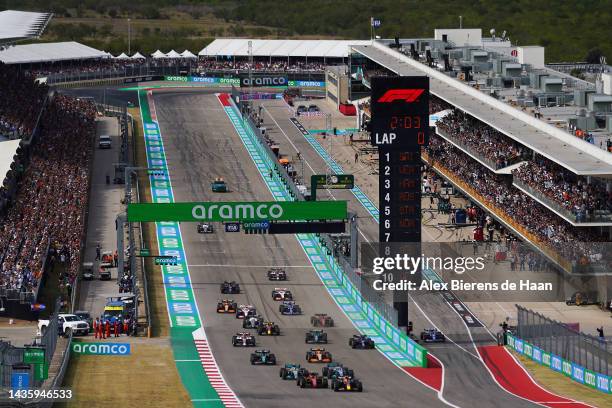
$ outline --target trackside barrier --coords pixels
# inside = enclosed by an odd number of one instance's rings
[[[612,377],[601,374],[564,359],[557,355],[545,351],[507,332],[506,337],[507,345],[518,353],[525,356],[538,363],[566,376],[579,383],[607,394],[612,394]]]
[[[345,303],[350,306],[342,306],[343,302],[338,302],[341,307],[353,321],[351,314],[361,311],[367,320],[359,320],[357,325],[359,329],[375,328],[376,335],[381,336],[418,366],[427,368],[427,350],[419,345],[387,320],[366,300],[362,296],[331,252],[326,251],[321,245],[322,237],[318,237],[319,242],[316,246],[317,252],[323,256],[325,262],[332,274],[321,272],[320,275],[327,289],[337,301],[343,297],[349,297]],[[278,171],[279,167],[275,156],[262,139],[258,130],[251,120],[242,117],[240,123],[248,131],[243,133],[252,140],[250,140],[260,154],[268,163],[269,167],[277,169],[277,174],[284,179],[285,190],[284,199],[291,199],[291,195],[299,197],[299,193],[293,182],[284,171]],[[309,248],[314,240],[315,244],[318,238],[313,234],[298,234],[298,239],[304,248]],[[231,120],[241,117],[238,108],[232,103],[233,113],[228,111]],[[328,274],[334,280],[326,279]]]

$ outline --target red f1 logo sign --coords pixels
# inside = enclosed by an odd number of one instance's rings
[[[398,100],[402,100],[406,102],[411,103],[415,101],[425,90],[423,89],[392,89],[394,90],[389,90],[378,99],[378,102],[387,103],[392,102]]]

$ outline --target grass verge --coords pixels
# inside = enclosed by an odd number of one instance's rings
[[[612,397],[599,391],[592,389],[585,385],[580,384],[563,375],[537,363],[526,357],[511,350],[509,351],[519,360],[536,382],[542,386],[550,392],[598,407],[610,407]]]
[[[55,403],[56,408],[73,408],[83,407],[94,408],[119,407],[123,408],[132,407],[186,407],[191,406],[190,398],[181,384],[168,340],[139,338],[131,341],[131,356],[72,355],[65,379],[68,388],[73,390],[73,398],[70,402]]]

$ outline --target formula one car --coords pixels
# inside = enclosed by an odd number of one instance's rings
[[[273,300],[278,301],[289,301],[293,300],[293,297],[291,291],[286,288],[275,288],[272,292],[272,296]]]
[[[261,335],[272,336],[276,336],[280,335],[280,329],[278,325],[272,322],[266,322],[264,323],[258,327],[258,334]]]
[[[349,339],[349,345],[354,349],[375,349],[375,342],[369,337],[365,335],[357,334]]]
[[[212,192],[222,192],[224,193],[229,191],[225,182],[222,178],[215,178],[211,185]]]
[[[336,392],[340,391],[355,392],[363,392],[363,387],[362,382],[350,376],[346,375],[345,376],[332,380],[331,388]]]
[[[420,339],[426,343],[438,343],[445,342],[445,337],[443,333],[436,329],[430,328],[432,329],[426,329],[420,333]]]
[[[322,330],[311,330],[305,334],[305,343],[310,344],[326,344],[328,343],[327,334]]]
[[[197,226],[197,232],[200,233],[214,233],[214,228],[212,224],[208,223],[199,223]]]
[[[311,324],[315,327],[332,327],[334,326],[334,322],[332,318],[326,314],[316,314],[311,317]]]
[[[302,314],[301,309],[302,308],[293,301],[285,301],[279,306],[279,310],[282,315],[300,315]]]
[[[256,346],[256,342],[255,337],[251,334],[247,332],[238,332],[240,333],[236,333],[236,335],[232,336],[232,345],[235,347],[254,347]]]
[[[311,348],[306,354],[306,360],[310,363],[332,363],[332,357],[331,353],[327,351],[323,348]]]
[[[248,329],[256,329],[260,327],[263,323],[264,321],[263,317],[256,315],[257,316],[252,316],[244,319],[243,322],[243,328]]]
[[[222,294],[239,294],[240,292],[240,286],[237,282],[233,281],[229,282],[225,281],[221,284],[220,289]]]
[[[257,350],[253,353],[251,353],[250,359],[251,365],[276,365],[276,358],[274,354],[270,352],[270,350],[263,349],[261,350]]]
[[[255,307],[251,305],[239,305],[236,312],[236,318],[241,319],[252,317],[257,315],[257,312]]]
[[[327,388],[329,387],[328,383],[328,379],[320,375],[315,372],[306,372],[302,377],[298,378],[297,382],[297,386],[304,388]]]
[[[353,370],[343,366],[341,363],[333,362],[328,364],[324,367],[322,371],[322,375],[330,379],[334,379],[343,377],[347,375],[353,378],[354,374]]]
[[[223,299],[219,301],[218,300],[217,309],[217,313],[236,313],[237,309],[237,303],[230,299]]]
[[[280,377],[284,380],[297,380],[301,377],[309,372],[304,368],[302,368],[300,364],[296,364],[286,363],[280,370]]]
[[[286,281],[287,279],[286,271],[284,269],[280,268],[273,268],[269,270],[267,275],[269,280],[272,281]]]

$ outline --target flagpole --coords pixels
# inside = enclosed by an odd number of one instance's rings
[[[371,32],[371,41],[373,44],[373,31],[374,27],[373,18],[372,16],[370,20]]]

